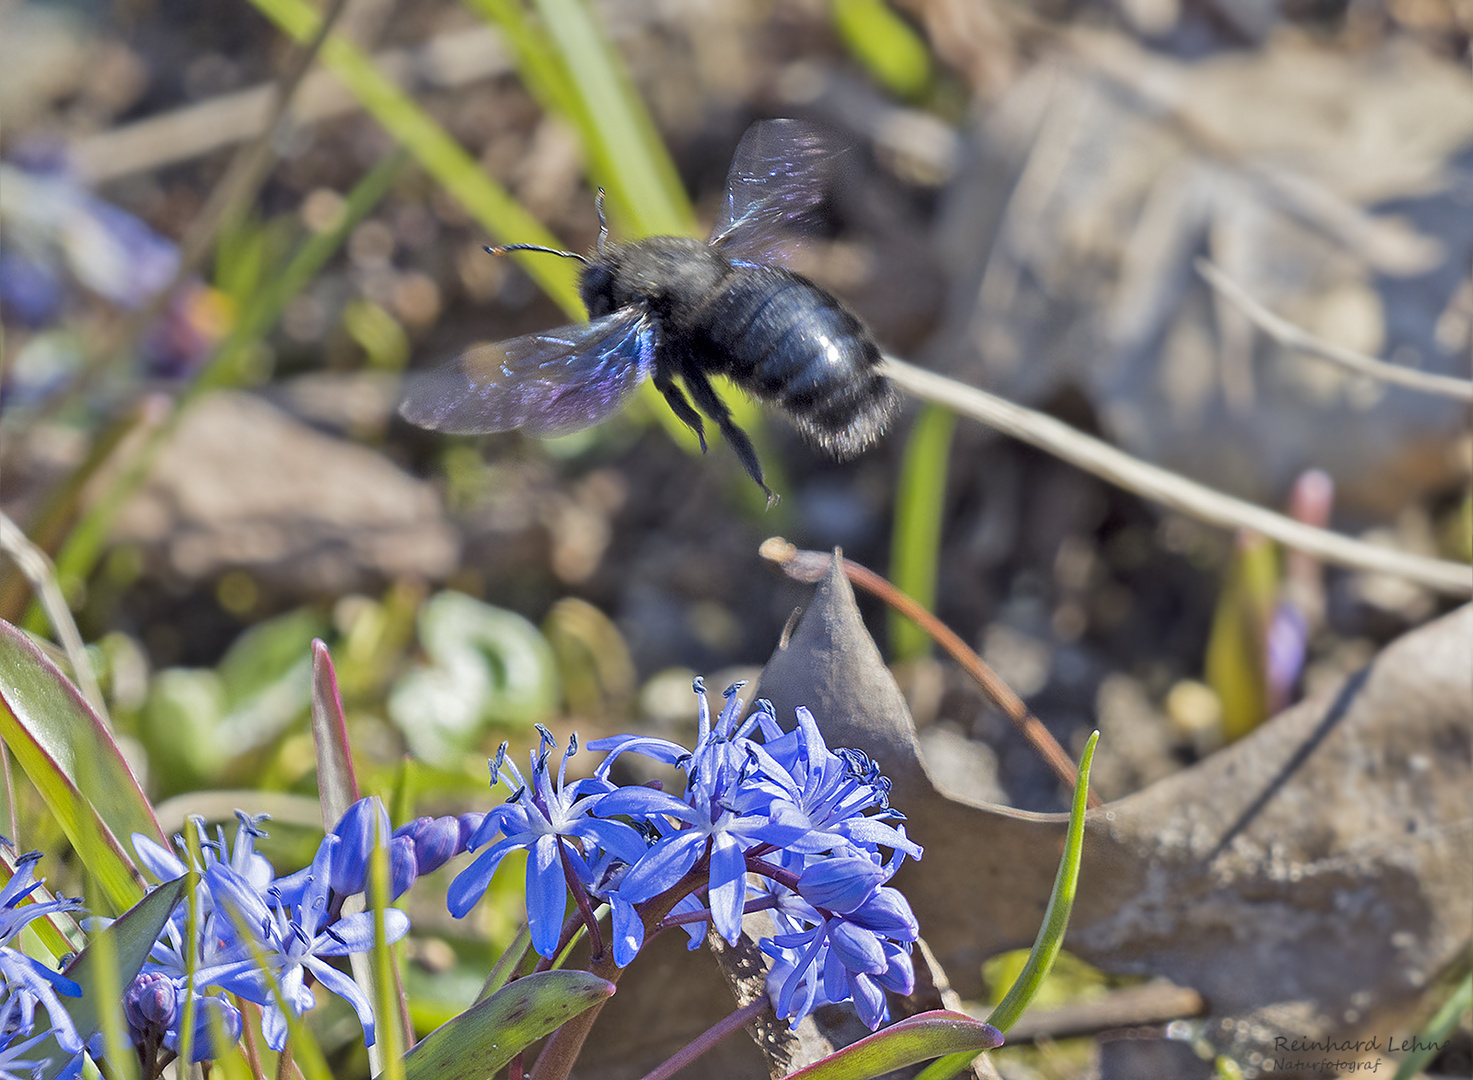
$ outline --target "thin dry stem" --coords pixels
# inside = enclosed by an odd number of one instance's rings
[[[880,575],[853,560],[843,558],[841,568],[850,582],[875,596],[922,628],[973,678],[988,697],[1009,719],[1065,786],[1072,788],[1077,780],[1077,766],[1045,727],[997,673],[953,631],[916,601]],[[832,557],[827,553],[803,551],[778,536],[761,544],[760,553],[797,580],[816,582],[826,573]],[[1100,797],[1091,789],[1088,796],[1091,808],[1102,804]]]
[[[1330,361],[1348,370],[1380,381],[1463,402],[1473,402],[1473,382],[1456,377],[1420,371],[1395,364],[1325,341],[1273,312],[1249,294],[1243,287],[1210,261],[1199,258],[1194,265],[1208,284],[1237,308],[1256,326],[1280,344]]]
[[[1038,448],[1137,495],[1223,528],[1254,530],[1290,548],[1303,551],[1335,565],[1401,577],[1449,595],[1473,596],[1473,568],[1465,564],[1406,553],[1298,522],[1286,516],[1220,492],[1171,471],[1143,461],[1048,416],[979,389],[888,356],[881,369],[900,388],[918,399],[935,402]]]

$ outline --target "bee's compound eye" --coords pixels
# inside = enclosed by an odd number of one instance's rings
[[[616,306],[613,301],[613,272],[606,266],[599,263],[591,263],[583,269],[580,286],[580,293],[584,301],[591,319],[610,314]]]

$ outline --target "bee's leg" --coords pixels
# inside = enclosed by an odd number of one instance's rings
[[[748,473],[767,495],[769,509],[779,498],[765,483],[764,474],[753,445],[749,438],[733,421],[729,411],[703,373],[686,371],[683,378],[698,407],[717,423],[720,430],[729,442]]]
[[[691,405],[679,387],[673,382],[669,376],[657,371],[654,377],[655,386],[662,393],[671,409],[678,418],[694,431],[698,438],[703,454],[708,450],[704,434],[704,422],[702,417]]]

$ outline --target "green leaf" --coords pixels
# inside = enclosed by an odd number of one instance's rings
[[[445,590],[424,603],[419,618],[420,643],[435,664],[408,672],[396,685],[389,698],[389,713],[418,757],[449,766],[474,745],[488,724],[526,727],[552,713],[558,698],[556,659],[549,644],[536,627],[520,615],[484,603],[463,593]]]
[[[14,626],[0,620],[0,734],[116,910],[127,908],[143,894],[142,880],[120,844],[137,831],[166,844],[166,840],[139,785],[112,736],[76,689],[24,634]]]
[[[964,1055],[968,1062],[979,1053],[1003,1045],[1003,1034],[995,1028],[960,1013],[938,1010],[910,1017],[856,1042],[789,1076],[787,1080],[866,1080],[921,1061],[953,1054]]]
[[[319,639],[311,644],[313,669],[311,699],[312,728],[318,766],[318,784],[325,828],[332,828],[359,797],[359,788],[353,766],[342,701],[331,655],[325,643]]]
[[[947,469],[957,414],[938,405],[928,404],[917,414],[905,449],[896,499],[892,535],[891,582],[929,611],[934,611],[938,561],[945,504]],[[888,616],[892,656],[896,661],[914,660],[929,653],[931,637],[908,619],[892,610]]]
[[[105,929],[94,934],[90,943],[63,973],[82,988],[81,997],[58,996],[84,1043],[102,1029],[102,1021],[96,1003],[116,999],[120,989],[131,983],[141,969],[165,924],[183,896],[187,878],[180,877],[155,889]],[[59,1075],[71,1058],[51,1040],[40,1045],[32,1056],[38,1059],[49,1056],[51,1060],[44,1074],[47,1078]]]
[[[495,1074],[527,1046],[584,1011],[606,1000],[614,991],[614,984],[583,971],[548,971],[527,976],[512,983],[427,1036],[404,1058],[406,1080],[482,1080]]]
[[[989,1022],[1004,1032],[1022,1015],[1043,983],[1060,951],[1076,893],[1081,857],[1090,768],[1100,733],[1096,731],[1091,734],[1081,757],[1063,854],[1044,919],[1028,961],[1016,982],[989,1017]]]
[[[1090,770],[1099,735],[1096,731],[1091,734],[1081,757],[1063,853],[1043,922],[1023,971],[987,1021],[1005,1033],[1031,1003],[1050,971],[1061,949],[1076,892],[1081,859]],[[915,1080],[947,1080],[968,1066],[975,1053],[963,1052],[944,1057],[922,1070]]]

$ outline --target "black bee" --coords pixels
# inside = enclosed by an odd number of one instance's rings
[[[577,259],[584,264],[579,287],[591,321],[493,344],[479,344],[412,385],[400,412],[420,427],[457,434],[478,434],[515,429],[543,438],[580,430],[605,420],[649,374],[677,417],[695,432],[705,450],[703,413],[717,424],[746,469],[772,500],[755,450],[711,385],[709,376],[725,375],[752,395],[785,411],[808,438],[837,458],[855,454],[877,439],[899,403],[896,390],[879,372],[880,353],[868,330],[831,295],[802,276],[776,264],[782,240],[823,198],[818,178],[829,152],[816,131],[794,120],[758,122],[745,133],[729,171],[723,211],[708,242],[677,236],[654,237],[630,243],[609,243],[599,194],[600,235],[594,257],[518,243],[486,249],[494,254],[526,249]]]

